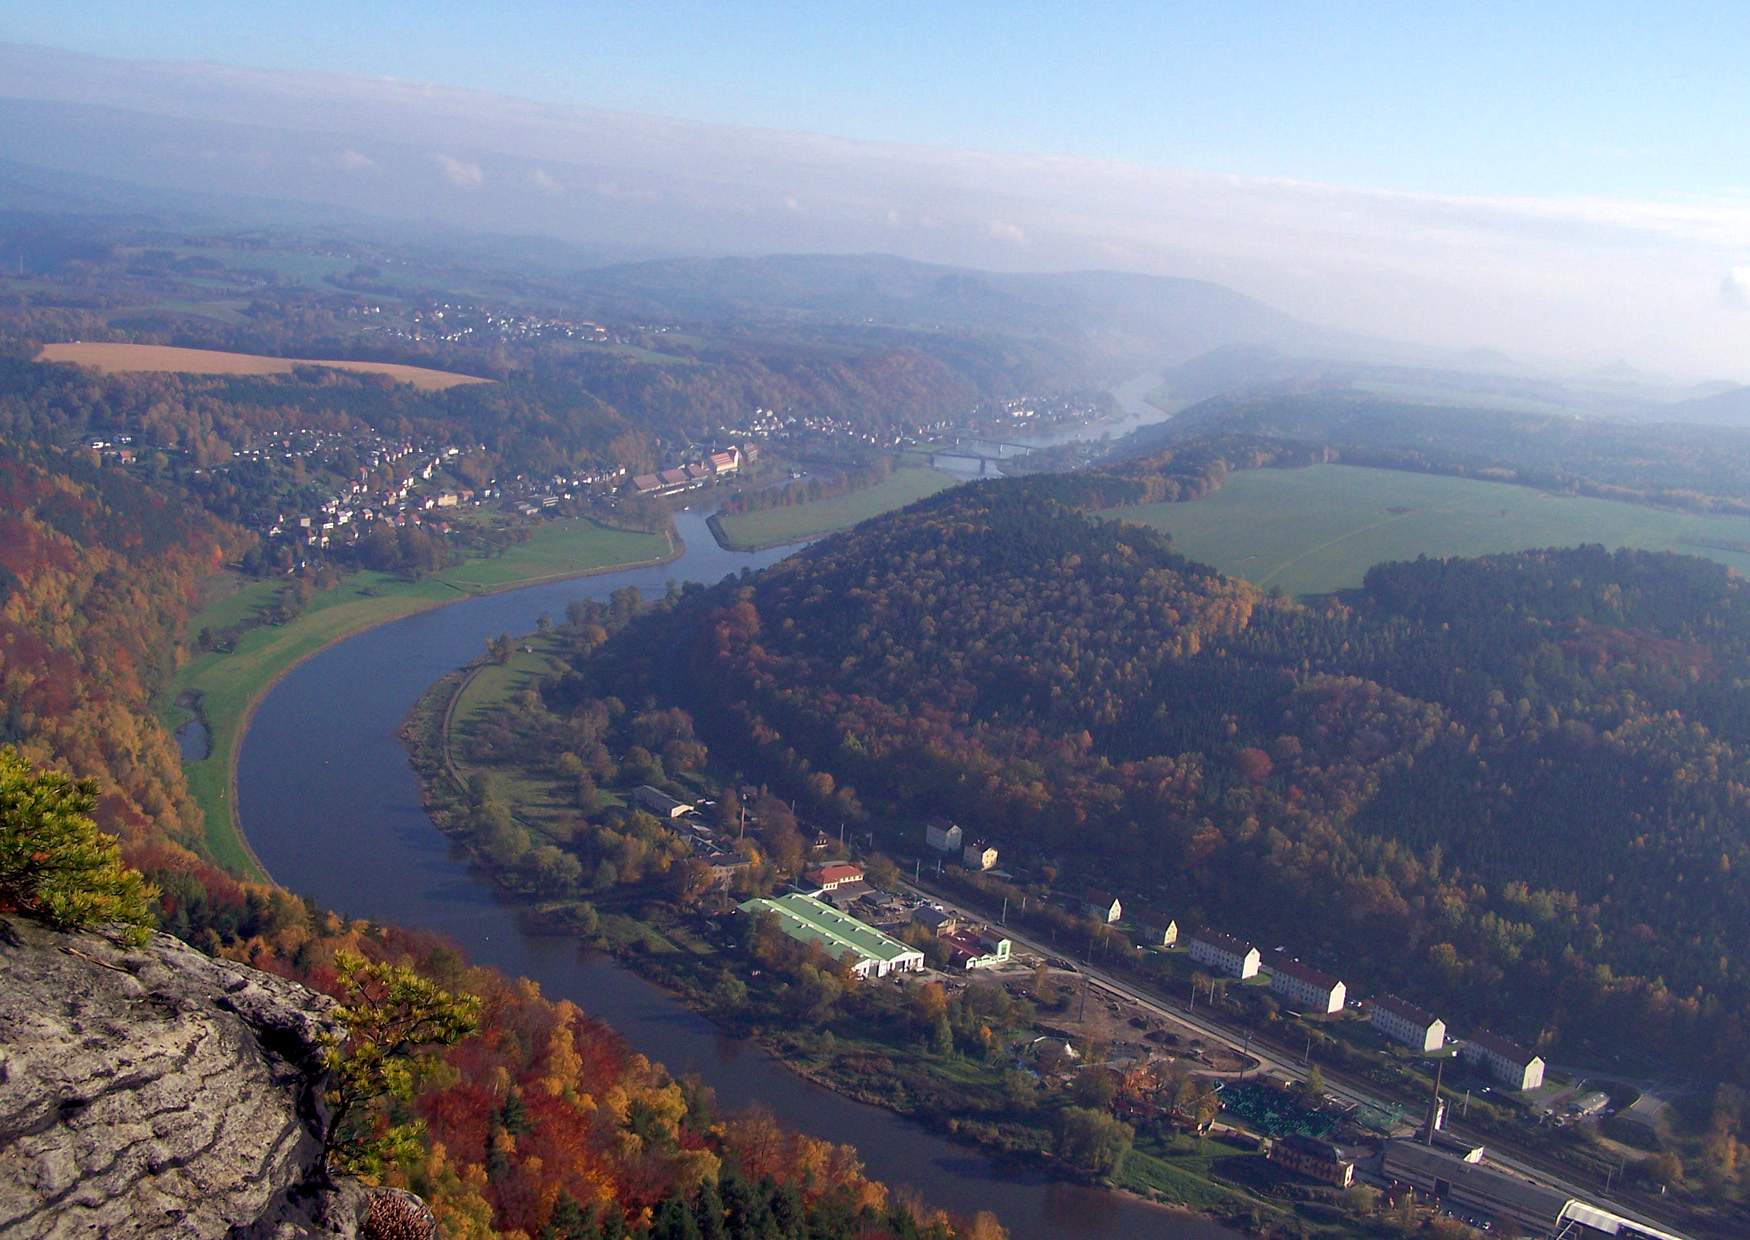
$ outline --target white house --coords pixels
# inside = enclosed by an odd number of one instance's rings
[[[1340,1012],[1345,1004],[1346,990],[1344,983],[1333,976],[1290,959],[1279,959],[1271,965],[1271,990],[1303,1009],[1326,1014]]]
[[[1107,925],[1115,924],[1122,919],[1123,907],[1121,901],[1112,893],[1098,889],[1090,889],[1084,897],[1083,906],[1085,914]]]
[[[976,870],[988,870],[995,866],[999,851],[982,839],[965,845],[963,852],[964,865]]]
[[[1387,996],[1372,999],[1370,1023],[1384,1035],[1425,1053],[1441,1050],[1445,1043],[1446,1028],[1443,1021],[1415,1005],[1394,997]]]
[[[926,829],[926,843],[928,847],[939,852],[952,854],[962,851],[963,831],[957,824],[927,824]]]
[[[1244,980],[1255,976],[1260,969],[1261,957],[1256,947],[1218,931],[1205,929],[1188,941],[1187,950],[1192,959],[1231,976]]]
[[[1543,1084],[1545,1064],[1541,1057],[1498,1035],[1485,1031],[1473,1034],[1460,1048],[1460,1056],[1468,1062],[1481,1066],[1499,1081],[1516,1091],[1535,1089]]]

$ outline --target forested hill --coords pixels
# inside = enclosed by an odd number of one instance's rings
[[[1038,877],[1048,861],[1069,887],[1118,874],[1189,922],[1294,945],[1304,957],[1340,971],[1357,993],[1390,988],[1571,1054],[1587,1045],[1660,1047],[1725,1076],[1743,1077],[1750,998],[1750,895],[1740,877],[1750,860],[1750,596],[1724,568],[1692,558],[1586,548],[1376,567],[1356,596],[1309,609],[1183,561],[1157,535],[1078,512],[1111,503],[1119,480],[1071,477],[997,481],[959,488],[831,539],[753,578],[691,593],[613,636],[553,692],[556,707],[591,693],[642,702],[653,692],[694,712],[702,737],[829,815],[912,836],[930,815],[951,815]]]

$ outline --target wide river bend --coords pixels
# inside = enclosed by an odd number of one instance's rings
[[[900,1116],[837,1095],[795,1076],[755,1043],[728,1036],[654,984],[568,939],[528,931],[517,910],[457,853],[429,820],[396,729],[430,684],[480,654],[488,636],[531,631],[541,616],[559,617],[573,598],[602,598],[628,584],[658,594],[671,582],[710,581],[776,561],[785,551],[733,554],[718,548],[699,513],[682,513],[676,522],[688,551],[670,564],[531,586],[420,613],[349,638],[294,668],[262,699],[240,747],[237,804],[248,839],[276,881],[342,913],[440,931],[479,961],[538,981],[549,997],[570,999],[677,1074],[697,1073],[730,1107],[762,1102],[786,1124],[826,1139],[857,1145],[870,1174],[894,1186],[910,1185],[930,1203],[965,1213],[994,1209],[1017,1240],[1159,1236],[1231,1240],[1236,1234],[1217,1225],[1007,1166],[974,1148],[957,1145]]]

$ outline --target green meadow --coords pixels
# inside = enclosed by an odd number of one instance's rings
[[[1427,556],[1470,556],[1552,546],[1588,544],[1681,552],[1710,558],[1743,572],[1750,572],[1750,518],[1701,516],[1603,500],[1562,497],[1520,486],[1449,477],[1336,465],[1322,465],[1293,470],[1263,469],[1237,472],[1214,494],[1197,502],[1147,505],[1107,514],[1168,532],[1180,552],[1234,576],[1300,596],[1360,586],[1367,569],[1377,563]]]
[[[745,514],[722,516],[716,520],[720,541],[731,550],[755,550],[776,546],[843,529],[885,512],[897,509],[955,484],[960,479],[932,468],[898,468],[883,481],[844,495],[808,503]]]

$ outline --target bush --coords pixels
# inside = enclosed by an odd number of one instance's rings
[[[0,910],[17,911],[63,929],[117,928],[123,941],[141,944],[156,923],[150,908],[157,893],[138,872],[123,865],[116,839],[99,831],[90,815],[97,802],[97,784],[52,771],[36,771],[14,747],[0,747]]]

